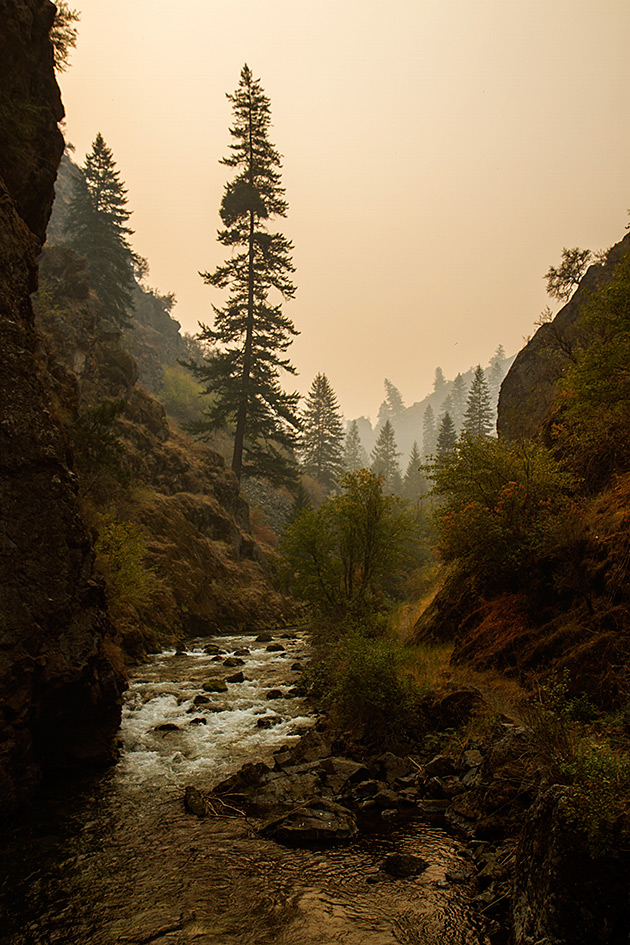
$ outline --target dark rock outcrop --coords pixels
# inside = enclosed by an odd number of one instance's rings
[[[628,941],[628,918],[630,914],[630,898],[627,881],[629,863],[627,828],[624,836],[618,836],[610,851],[601,851],[594,855],[567,816],[567,802],[572,789],[555,784],[539,796],[529,812],[517,849],[512,912],[515,945],[543,942],[555,945],[620,945]]]
[[[592,293],[611,279],[617,264],[630,250],[630,233],[608,251],[606,263],[593,265],[588,269],[571,299],[557,314],[552,322],[543,324],[519,353],[502,383],[498,404],[497,430],[500,437],[515,439],[535,436],[547,415],[555,395],[558,380],[570,360],[573,351],[580,343],[583,333],[579,320]]]
[[[46,0],[0,0],[0,196],[0,490],[2,514],[0,525],[0,797],[3,814],[19,806],[35,788],[45,765],[72,763],[78,760],[103,761],[111,756],[111,738],[119,724],[121,680],[106,653],[109,626],[101,587],[91,580],[93,556],[88,533],[80,517],[67,439],[50,406],[50,396],[40,374],[30,294],[37,286],[37,258],[53,199],[53,183],[64,143],[56,125],[63,115],[48,33],[56,9]]]

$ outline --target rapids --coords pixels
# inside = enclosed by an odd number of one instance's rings
[[[267,691],[277,687],[286,694],[299,678],[291,666],[307,655],[308,642],[298,633],[274,638],[286,649],[276,653],[248,636],[224,636],[194,642],[185,653],[163,652],[134,670],[125,700],[121,733],[121,759],[113,769],[71,785],[58,781],[46,784],[33,810],[10,826],[0,857],[3,876],[0,945],[186,945],[395,945],[485,945],[487,938],[471,904],[466,848],[443,831],[415,821],[385,826],[380,831],[333,848],[290,849],[261,838],[244,816],[198,819],[184,811],[183,794],[187,783],[206,790],[248,761],[272,761],[274,750],[293,741],[316,721],[302,698],[266,699]],[[417,853],[432,864],[423,874],[407,879],[388,879],[378,868],[390,852]],[[230,675],[242,669],[245,681],[229,683],[226,693],[204,693],[202,686],[213,675]],[[239,654],[244,663],[226,671],[214,654],[205,652],[209,643],[221,647],[221,659]],[[273,725],[259,728],[258,720],[271,716]]]

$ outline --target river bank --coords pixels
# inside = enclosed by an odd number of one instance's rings
[[[275,770],[277,755],[309,741],[304,733],[318,724],[311,705],[294,691],[309,645],[303,634],[280,632],[267,641],[248,636],[216,637],[188,643],[186,651],[160,653],[134,670],[124,705],[120,761],[114,768],[86,779],[77,787],[61,781],[48,783],[29,812],[4,828],[1,945],[113,945],[117,943],[171,945],[317,945],[338,941],[354,945],[384,945],[449,942],[453,945],[486,945],[489,941],[468,881],[472,863],[466,845],[444,828],[418,816],[375,820],[372,829],[339,844],[290,847],[261,835],[252,820],[232,811],[200,819],[183,805],[187,785],[204,792],[233,775],[246,764],[265,764]],[[381,875],[384,862],[391,856],[411,856],[430,864],[422,872],[406,876]],[[215,680],[224,681],[242,674],[244,678],[215,688]]]

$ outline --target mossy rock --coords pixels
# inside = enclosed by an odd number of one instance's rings
[[[215,693],[220,692],[226,692],[228,687],[226,682],[222,679],[212,679],[214,680],[209,680],[201,686],[205,692],[211,692]]]

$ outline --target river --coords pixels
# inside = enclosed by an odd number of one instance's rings
[[[301,698],[266,699],[268,690],[279,687],[286,694],[299,678],[292,666],[308,657],[307,640],[298,632],[274,638],[285,650],[272,651],[251,636],[223,636],[189,643],[185,653],[163,652],[133,670],[124,704],[120,762],[109,770],[70,785],[59,780],[46,784],[33,810],[10,825],[0,859],[3,875],[0,945],[250,945],[486,945],[488,940],[471,904],[471,889],[463,877],[470,869],[465,847],[439,828],[416,821],[384,825],[383,829],[336,847],[290,849],[260,837],[253,825],[240,815],[200,819],[184,811],[183,796],[186,784],[207,790],[248,761],[273,761],[273,751],[297,738],[315,722],[307,702]],[[418,853],[431,864],[421,875],[405,879],[390,879],[378,869],[390,852]],[[245,681],[228,684],[228,692],[206,696],[201,686],[220,668],[222,676],[242,669]],[[222,659],[243,659],[243,664],[225,671]],[[214,644],[224,651],[218,656],[206,650]]]

